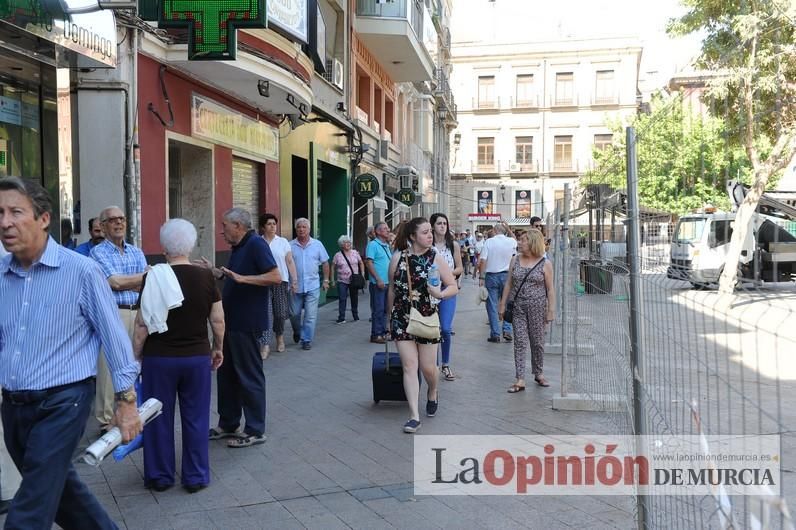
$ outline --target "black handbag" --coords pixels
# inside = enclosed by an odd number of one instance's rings
[[[365,285],[365,279],[363,275],[355,272],[344,252],[341,249],[341,254],[344,258],[350,269],[352,273],[350,280],[350,285],[352,289],[359,290],[364,289]]]
[[[510,298],[506,303],[503,319],[504,322],[513,323],[513,318],[514,300]],[[544,257],[537,262],[537,263],[525,276],[519,286],[516,292],[519,293],[525,282],[532,272],[541,264],[545,261]]]

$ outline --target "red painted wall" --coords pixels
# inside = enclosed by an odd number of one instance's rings
[[[145,254],[160,254],[159,229],[166,220],[167,199],[166,158],[167,152],[166,129],[148,108],[151,102],[163,119],[167,120],[169,116],[168,108],[162,94],[160,82],[160,63],[144,55],[139,55],[138,114],[141,180],[142,230],[143,250]],[[168,68],[165,72],[165,82],[174,115],[174,124],[167,130],[187,136],[191,136],[191,94],[195,93],[208,97],[240,113],[257,119],[259,115],[255,111],[220,93],[201,85]],[[222,146],[214,146],[215,181],[215,200],[216,232],[220,232],[222,213],[232,206],[232,150]],[[265,182],[260,181],[261,197],[260,203],[279,217],[279,163],[269,161],[266,166]],[[216,251],[228,250],[228,246],[220,236],[216,234]]]

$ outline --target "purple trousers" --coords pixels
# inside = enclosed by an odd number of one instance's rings
[[[145,426],[143,439],[145,483],[170,484],[175,483],[175,433],[174,428],[175,406],[178,398],[179,402],[182,436],[182,465],[181,476],[183,485],[208,485],[210,480],[208,446],[209,419],[211,395],[211,359],[209,355],[185,357],[163,357],[145,356],[142,365],[142,392],[144,400],[154,397],[163,403],[162,414]]]

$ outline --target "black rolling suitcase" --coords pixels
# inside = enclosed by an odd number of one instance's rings
[[[389,342],[385,342],[385,351],[375,353],[372,360],[373,401],[378,404],[381,400],[394,401],[406,401],[406,397],[403,385],[403,372],[400,357],[397,352],[389,352]]]

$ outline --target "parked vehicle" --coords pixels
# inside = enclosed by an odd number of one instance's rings
[[[753,214],[742,248],[739,266],[739,279],[757,282],[792,282],[796,273],[796,236],[785,229],[786,223],[796,220],[796,209],[789,198],[783,197],[781,193],[774,192],[763,194],[757,211]],[[688,281],[695,287],[702,287],[718,282],[725,266],[736,217],[736,212],[723,212],[707,207],[698,212],[681,217],[676,227],[671,245],[671,258],[666,277]],[[746,189],[732,181],[727,187],[737,207],[745,197]]]

